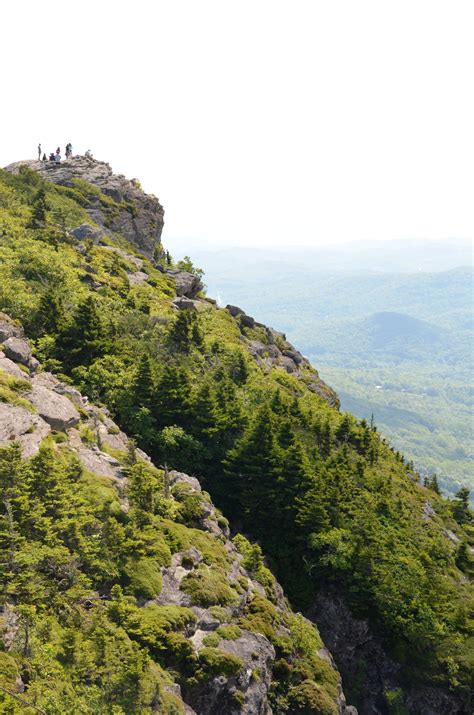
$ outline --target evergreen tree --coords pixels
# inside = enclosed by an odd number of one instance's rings
[[[46,192],[44,187],[40,187],[34,196],[32,203],[32,213],[29,225],[30,228],[35,229],[39,229],[44,228],[46,221],[48,206],[46,199]]]
[[[173,425],[181,426],[186,429],[188,425],[190,382],[188,374],[184,368],[176,366],[173,362],[166,362],[162,373],[156,385],[155,396],[153,407],[153,415],[156,421],[157,427],[160,429],[166,426]]]
[[[191,347],[192,337],[191,333],[193,325],[193,320],[191,312],[186,310],[180,310],[176,315],[168,330],[167,341],[169,347],[173,350],[184,354],[188,354]]]
[[[52,289],[48,289],[41,295],[38,307],[32,319],[30,331],[33,336],[38,337],[46,333],[53,334],[57,333],[60,324],[62,323],[64,316],[63,302],[60,296]]]
[[[349,415],[345,413],[342,419],[335,432],[335,437],[338,442],[347,442],[350,438],[352,426],[351,421]]]
[[[452,511],[454,519],[460,524],[464,524],[470,522],[472,519],[472,514],[469,507],[469,500],[470,492],[468,488],[462,486],[455,495],[452,506]]]
[[[251,528],[257,539],[263,537],[274,519],[273,508],[277,501],[279,465],[279,452],[275,442],[274,432],[270,411],[267,406],[263,406],[232,449],[228,452],[225,462],[226,488],[224,497],[233,513],[237,512],[243,517],[245,528]]]
[[[153,406],[154,400],[155,387],[151,367],[150,358],[146,354],[141,357],[136,374],[131,387],[131,393],[133,400],[135,406],[141,406],[151,410]]]
[[[57,346],[59,357],[68,370],[80,365],[90,365],[95,359],[101,355],[107,344],[105,327],[102,323],[94,296],[89,296],[84,302],[80,304],[64,329],[60,331],[57,340]]]

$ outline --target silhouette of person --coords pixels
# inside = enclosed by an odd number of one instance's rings
[[[38,161],[42,160],[41,159],[41,143],[39,143],[38,146]]]

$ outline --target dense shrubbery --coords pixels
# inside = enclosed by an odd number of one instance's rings
[[[473,536],[471,518],[462,496],[452,504],[413,482],[404,463],[369,424],[336,412],[293,377],[276,369],[265,375],[242,346],[242,336],[262,340],[262,334],[240,326],[226,311],[172,312],[167,299],[172,293],[170,279],[145,262],[152,285],[128,286],[122,259],[90,244],[78,253],[67,238],[67,229],[85,218],[76,196],[49,185],[38,200],[39,182],[28,173],[16,177],[0,174],[0,204],[6,208],[1,219],[0,301],[5,310],[23,322],[36,339],[36,351],[44,362],[78,384],[93,399],[103,401],[138,444],[149,451],[156,463],[197,473],[228,516],[260,544],[295,604],[303,608],[321,583],[344,590],[356,613],[369,617],[400,662],[410,664],[406,681],[444,682],[467,698],[472,679],[472,593],[465,576],[473,572],[467,543]],[[81,492],[69,494],[67,485],[77,478],[77,467],[64,457],[58,462],[44,449],[31,468],[18,467],[18,484],[33,485],[29,469],[43,469],[50,488],[43,503],[33,494],[26,515],[23,491],[12,485],[12,497],[24,518],[24,536],[14,530],[3,538],[19,539],[16,554],[21,554],[22,542],[38,541],[38,557],[14,556],[34,565],[10,570],[9,579],[18,596],[34,603],[34,594],[44,594],[45,584],[35,573],[43,567],[64,575],[60,587],[54,575],[47,596],[64,601],[69,590],[100,588],[120,582],[125,592],[134,595],[157,593],[161,584],[145,559],[155,546],[152,539],[140,545],[140,530],[132,535],[130,523],[142,527],[168,515],[159,472],[135,469],[130,487],[135,506],[128,520],[118,516],[113,497],[103,502],[104,517],[91,516]],[[186,578],[195,602],[223,605],[233,601],[229,592],[210,600],[212,572],[202,570]],[[310,712],[308,703],[320,700],[321,713],[327,707],[322,694],[300,679],[288,693],[275,695],[275,702],[288,695],[295,712]],[[274,636],[270,600],[262,611],[250,603],[243,626]],[[251,571],[268,588],[268,575],[259,554],[242,542],[238,544]],[[106,627],[131,655],[138,642],[115,623]],[[197,506],[182,494],[174,517],[193,521]],[[164,532],[169,548],[190,538],[169,520]],[[135,688],[145,679],[150,695],[154,673],[136,657]],[[64,236],[55,233],[49,207],[53,202],[63,218]],[[176,658],[188,658],[184,644],[175,642],[165,645]],[[457,552],[445,537],[444,529],[452,529],[462,538]],[[116,557],[104,563],[99,543],[110,539],[109,552]],[[423,503],[429,499],[437,515],[423,521]],[[84,511],[84,525],[69,532],[69,514],[80,520]],[[84,538],[82,529],[100,529],[97,541]],[[76,553],[84,564],[76,584]],[[212,670],[214,661],[211,646],[206,668]],[[114,526],[103,534],[103,524]]]

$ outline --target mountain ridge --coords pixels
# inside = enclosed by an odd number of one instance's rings
[[[431,703],[431,712],[468,713],[472,676],[469,645],[471,519],[461,496],[449,504],[430,486],[420,486],[418,475],[378,434],[375,426],[338,412],[334,394],[282,334],[265,327],[233,305],[221,310],[200,289],[194,266],[168,263],[159,242],[155,262],[139,255],[106,225],[97,225],[86,211],[91,196],[103,200],[84,184],[65,187],[48,183],[26,167],[16,174],[0,173],[2,263],[0,267],[0,297],[5,311],[24,322],[37,355],[49,369],[93,399],[109,406],[116,421],[160,464],[171,464],[179,471],[199,474],[235,527],[259,542],[294,603],[309,609],[324,583],[330,585],[371,632],[370,642],[397,660],[397,670],[375,665],[357,685],[350,665],[335,648],[334,654],[342,665],[349,698],[365,714],[375,707],[409,707],[413,713]],[[307,667],[279,665],[277,670],[289,685],[272,696],[273,713],[326,712],[317,703],[317,688],[308,684]],[[126,209],[109,197],[108,211],[112,217]],[[301,687],[293,704],[289,704],[296,678]]]

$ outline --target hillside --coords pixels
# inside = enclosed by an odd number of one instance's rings
[[[473,530],[465,492],[451,503],[441,498],[433,487],[420,485],[417,475],[368,422],[340,412],[338,398],[284,335],[262,325],[234,305],[221,310],[206,294],[191,263],[174,265],[159,241],[163,212],[158,200],[142,193],[137,183],[114,176],[107,165],[78,158],[66,166],[15,165],[0,174],[0,298],[2,310],[23,325],[37,359],[63,383],[98,404],[100,413],[115,420],[106,434],[126,432],[157,466],[197,476],[235,531],[258,543],[295,609],[303,610],[318,623],[340,668],[347,699],[366,714],[377,708],[394,712],[469,713],[473,686],[472,587]],[[230,683],[236,713],[336,713],[344,707],[337,700],[337,676],[322,656],[318,635],[301,618],[292,636],[292,618],[258,551],[239,536],[236,543],[245,555],[239,572],[233,546],[219,556],[211,547],[228,541],[224,523],[192,480],[193,492],[177,483],[169,496],[161,469],[153,470],[141,453],[115,446],[110,455],[129,476],[129,507],[104,484],[107,497],[72,488],[79,475],[67,462],[71,448],[107,454],[103,431],[85,415],[82,426],[62,424],[40,440],[40,457],[6,451],[4,462],[18,464],[18,480],[8,467],[13,507],[3,505],[4,565],[16,567],[4,574],[3,606],[26,618],[21,641],[4,640],[5,670],[16,683],[12,660],[39,679],[38,696],[43,698],[40,647],[30,648],[29,629],[35,625],[51,660],[55,683],[64,682],[69,698],[94,712],[135,712],[138,704],[109,698],[102,683],[120,692],[123,677],[132,678],[141,699],[167,689],[137,675],[102,667],[123,647],[132,655],[142,648],[142,673],[151,667],[158,681],[166,678],[147,658],[176,680],[185,702],[201,714],[223,712],[206,684]],[[187,611],[162,622],[156,612],[170,566],[168,551],[180,556],[170,564],[192,572],[182,576],[190,601],[180,601],[182,609],[207,606],[239,607],[228,624],[215,610],[221,632],[195,649],[196,621]],[[268,685],[258,705],[251,704],[249,680],[239,680],[245,665],[226,656],[245,631],[267,639],[277,655],[253,678]],[[29,411],[29,385],[4,380],[2,402]],[[27,563],[32,575],[15,600],[20,569],[10,543],[19,538],[21,559],[40,553]],[[80,604],[86,588],[98,594],[100,631]],[[91,522],[103,496],[110,504],[97,539]],[[262,612],[252,601],[259,577],[269,589]],[[93,645],[76,641],[84,623],[91,624]],[[73,495],[90,499],[76,522]],[[41,517],[39,530],[30,524],[28,497]],[[216,514],[217,527],[202,524],[205,511]],[[44,490],[43,479],[52,472],[52,491]],[[139,712],[160,708],[149,698]],[[180,532],[176,522],[193,531]],[[77,564],[71,575],[71,553]]]
[[[313,624],[290,610],[277,583],[263,562],[259,548],[237,534],[231,542],[227,520],[216,510],[196,479],[180,472],[157,469],[110,418],[107,409],[94,406],[76,390],[40,368],[20,327],[1,315],[0,336],[5,352],[0,352],[0,474],[3,501],[9,520],[2,523],[2,575],[1,634],[6,651],[0,653],[1,685],[24,698],[16,703],[31,703],[47,713],[77,712],[244,713],[266,712],[270,701],[291,703],[302,699],[307,688],[324,711],[348,713],[338,676]],[[4,691],[0,696],[0,712],[25,712],[23,705],[17,711],[15,698]],[[304,688],[296,673],[299,667],[305,671]],[[284,674],[294,671],[292,684]]]
[[[346,255],[337,248],[309,252],[304,249],[284,254],[272,251],[254,261],[254,251],[198,252],[200,264],[205,268],[208,288],[224,302],[231,300],[239,302],[260,319],[276,325],[317,365],[321,374],[337,391],[343,408],[368,421],[373,417],[381,432],[425,475],[437,474],[444,492],[453,495],[462,485],[474,489],[472,411],[473,332],[472,325],[473,272],[471,266],[452,268],[453,261],[463,259],[472,265],[471,247],[467,242],[457,249],[455,242],[427,242],[424,259],[417,241],[375,245],[363,244],[359,253],[349,246]],[[427,273],[418,269],[434,266],[439,272]],[[389,320],[397,334],[386,333]],[[405,425],[403,415],[410,417]]]

